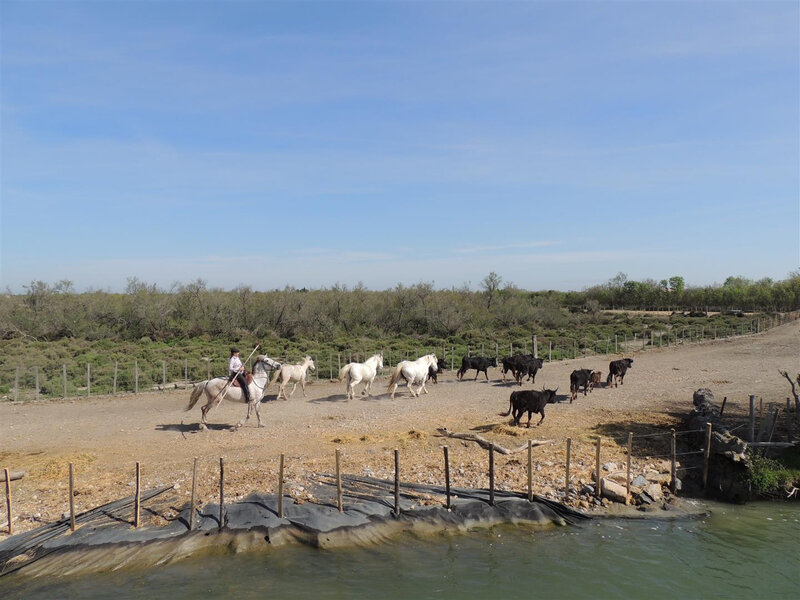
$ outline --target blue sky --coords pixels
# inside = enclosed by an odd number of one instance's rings
[[[72,280],[77,288],[122,291],[131,276],[165,288],[203,278],[211,287],[264,289],[363,284],[372,290],[426,281],[440,288],[478,284],[490,270],[525,289],[581,289],[625,272],[632,280],[682,275],[691,286],[721,282],[729,275],[782,278],[800,266],[800,13],[797,2],[17,2],[0,0],[0,134],[0,288],[19,292],[33,280]]]

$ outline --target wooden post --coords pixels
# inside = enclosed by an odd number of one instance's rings
[[[211,379],[210,370],[210,359],[208,359],[207,361],[206,359],[207,367],[207,380]]]
[[[726,405],[727,399],[727,397],[724,397],[720,411],[720,417],[722,417]]]
[[[220,456],[219,463],[220,468],[219,481],[219,518],[218,529],[221,530],[224,525],[224,458]]]
[[[11,480],[11,476],[9,471],[6,467],[4,470],[5,480],[5,487],[6,503],[8,522],[8,534],[13,536],[12,511]]]
[[[614,347],[615,349],[615,353],[618,353],[618,338],[617,334],[615,334],[614,339],[614,343],[615,343]]]
[[[75,524],[74,494],[74,473],[73,464],[69,462],[69,498],[70,520],[70,530],[74,532],[76,527]]]
[[[631,469],[631,460],[633,437],[633,432],[628,432],[627,457],[627,466],[626,489],[626,506],[630,501]]]
[[[91,363],[87,363],[87,396],[88,398],[91,394]]]
[[[451,500],[450,477],[449,448],[446,445],[443,447],[445,474],[446,502],[446,508],[451,509]]]
[[[532,440],[528,440],[528,461],[527,465],[528,487],[528,501],[531,502],[533,501],[532,471]]]
[[[708,422],[706,425],[707,430],[706,433],[706,440],[704,456],[703,485],[704,494],[706,492],[708,479],[710,455],[711,450],[712,432],[712,423]]]
[[[283,495],[284,473],[284,454],[281,454],[279,460],[279,471],[278,494],[278,517],[283,519]]]
[[[786,397],[786,410],[787,432],[787,442],[793,442],[793,421],[790,413],[791,407],[790,398]]]
[[[138,528],[140,525],[140,509],[141,477],[140,464],[137,460],[136,464],[135,487],[134,510],[134,528]]]
[[[66,364],[62,364],[62,371],[63,393],[63,398],[67,398],[67,377]]]
[[[163,392],[166,388],[166,360],[162,360],[162,390]]]
[[[567,438],[566,455],[566,461],[565,484],[565,496],[568,497],[570,489],[570,472],[571,450],[571,438]]]
[[[139,379],[138,360],[135,361],[134,369],[135,391],[134,389],[135,394],[138,394],[139,389]]]
[[[333,379],[333,369],[332,356],[332,352],[329,352],[329,356],[330,374],[330,379]]]
[[[113,385],[113,389],[112,394],[116,396],[117,388],[118,366],[118,361],[115,360],[114,364]]]
[[[341,371],[341,353],[337,352],[337,373]]]
[[[190,531],[194,529],[195,506],[196,502],[196,489],[197,471],[198,457],[194,457],[193,467],[192,482],[190,505],[190,509],[189,520],[188,526]]]
[[[39,367],[35,365],[34,369],[35,379],[35,400],[37,401],[39,400],[40,388]]]
[[[552,340],[549,340],[548,345],[549,343],[548,356],[548,362],[552,362]]]
[[[670,483],[670,490],[674,495],[676,488],[676,443],[676,434],[675,429],[670,429],[671,435],[670,439],[671,449],[671,460]]]
[[[400,497],[399,490],[400,486],[399,475],[399,451],[396,447],[394,450],[394,461],[395,465],[394,474],[394,513],[396,516],[400,514]]]
[[[751,443],[755,441],[755,396],[750,394],[749,399],[749,440]]]
[[[493,507],[495,503],[494,492],[495,483],[494,462],[494,444],[490,442],[489,447],[489,504]]]
[[[535,333],[533,336],[533,352],[534,358],[538,358],[538,349],[537,336]]]
[[[188,359],[185,359],[184,370],[184,386],[188,386]]]
[[[18,399],[19,391],[19,384],[20,368],[18,365],[15,369],[15,373],[14,394],[14,399],[15,403]]]
[[[601,438],[598,436],[596,443],[596,466],[595,475],[596,485],[595,494],[599,499],[601,492],[601,466],[600,462],[601,448]]]
[[[336,481],[337,487],[337,504],[339,512],[343,512],[343,504],[342,487],[340,465],[340,449],[337,448],[335,452]]]

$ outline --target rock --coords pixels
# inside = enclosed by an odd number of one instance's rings
[[[590,495],[594,495],[595,491],[595,490],[594,486],[585,483],[581,489],[581,493],[583,494]]]
[[[644,491],[652,500],[656,502],[662,499],[664,497],[661,485],[657,483],[654,483],[647,486]]]
[[[625,503],[627,495],[627,488],[615,482],[608,478],[601,478],[601,494],[603,497],[616,502]]]
[[[590,503],[586,500],[580,500],[579,505],[582,508],[587,509],[590,507]]]
[[[637,499],[639,500],[641,504],[648,505],[646,504],[651,504],[655,501],[645,492],[641,492],[643,493],[640,493]]]
[[[615,462],[609,462],[602,465],[602,469],[605,471],[615,471],[619,468]]]

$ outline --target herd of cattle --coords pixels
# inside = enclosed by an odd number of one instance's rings
[[[519,426],[522,415],[527,412],[528,416],[527,426],[529,428],[533,412],[541,416],[537,426],[543,422],[545,417],[545,405],[556,402],[556,390],[520,390],[511,392],[508,411],[499,416],[512,416],[514,425]],[[519,354],[501,359],[503,383],[506,381],[506,375],[510,371],[514,381],[521,386],[524,378],[535,383],[535,376],[543,366],[543,360],[531,355]],[[583,391],[584,396],[602,383],[602,372],[589,369],[575,369],[570,376],[570,404],[576,399],[579,392]],[[488,381],[488,367],[497,367],[496,358],[476,357],[463,357],[461,367],[457,373],[457,378],[461,381],[468,370],[476,369],[475,381],[482,371]],[[622,385],[627,371],[633,364],[633,358],[624,358],[610,362],[605,386]],[[431,367],[431,377],[436,381],[433,367]],[[438,372],[442,371],[442,364],[440,360]]]

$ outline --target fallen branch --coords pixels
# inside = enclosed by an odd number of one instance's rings
[[[489,449],[493,445],[496,452],[505,455],[512,454],[527,450],[528,446],[527,442],[523,445],[517,448],[511,449],[507,449],[502,446],[491,442],[479,435],[468,433],[459,433],[451,432],[445,427],[436,428],[440,436],[445,437],[461,439],[475,442],[485,449]],[[531,446],[538,446],[553,443],[553,440],[531,440]]]
[[[13,481],[21,479],[27,475],[27,471],[9,471],[9,477],[11,481]],[[0,472],[0,482],[5,482],[5,471]]]

